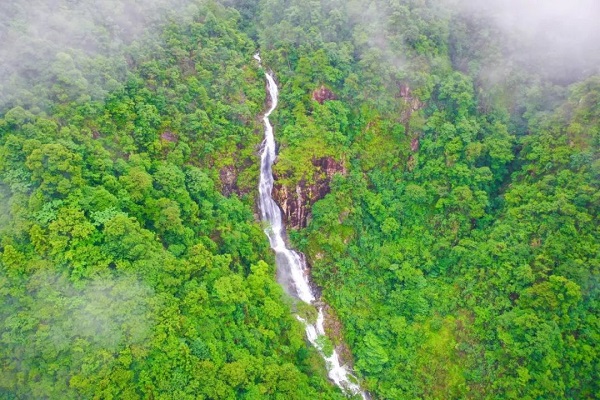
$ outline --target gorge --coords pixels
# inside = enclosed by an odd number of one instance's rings
[[[260,170],[259,193],[259,202],[262,220],[265,225],[265,232],[269,239],[271,247],[276,252],[277,276],[278,281],[289,295],[307,304],[316,306],[318,315],[314,323],[298,315],[295,316],[305,325],[307,338],[317,349],[326,361],[329,378],[347,394],[360,394],[363,399],[368,399],[367,393],[363,392],[346,366],[342,364],[336,348],[329,351],[325,349],[323,337],[325,336],[325,319],[322,302],[318,301],[317,296],[313,290],[304,256],[288,248],[285,242],[285,228],[283,223],[281,210],[271,195],[274,181],[272,167],[277,155],[273,127],[270,122],[269,117],[276,108],[278,101],[278,88],[272,73],[266,73],[267,89],[270,100],[270,106],[263,118],[265,129],[265,138],[262,146]],[[260,63],[260,57],[257,53],[254,58]]]

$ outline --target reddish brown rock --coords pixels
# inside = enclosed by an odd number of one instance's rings
[[[222,189],[221,191],[224,196],[228,197],[235,192],[239,194],[239,190],[237,184],[237,172],[234,166],[224,166],[219,172]]]
[[[177,138],[175,134],[174,133],[169,131],[166,131],[161,134],[161,139],[170,142],[177,142]]]
[[[322,104],[326,101],[331,100],[335,100],[336,98],[334,93],[323,85],[318,89],[317,89],[313,92],[312,97],[313,99],[321,104]]]
[[[331,156],[312,160],[314,173],[310,185],[305,178],[301,180],[294,186],[290,187],[284,186],[280,184],[280,177],[274,175],[275,181],[273,192],[273,197],[282,210],[285,224],[289,228],[297,229],[306,227],[309,218],[312,205],[317,201],[323,198],[329,193],[331,180],[335,174],[340,174],[345,175],[347,171],[342,163],[335,161]]]
[[[423,108],[426,105],[417,98],[413,96],[411,89],[407,83],[399,83],[399,92],[397,96],[403,100],[403,103],[401,107],[400,118],[401,123],[403,123],[405,128],[405,134],[411,138],[410,147],[411,152],[414,153],[418,152],[420,147],[420,141],[419,139],[420,133],[416,131],[411,131],[411,118],[413,114]],[[416,160],[411,154],[407,161],[407,168],[410,172],[416,167]]]
[[[410,119],[413,113],[419,110],[424,107],[424,103],[423,103],[417,98],[413,97],[411,89],[407,83],[400,83],[399,86],[399,92],[397,96],[403,99],[404,106],[403,106],[400,119],[406,126],[406,132],[408,132],[409,124]]]
[[[419,139],[418,137],[414,137],[411,142],[411,151],[414,152],[418,151],[419,149],[420,144]]]
[[[410,98],[411,96],[411,91],[409,86],[405,83],[401,83],[400,86],[400,97],[405,98]]]

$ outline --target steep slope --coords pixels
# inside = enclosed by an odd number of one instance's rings
[[[504,31],[488,14],[463,10],[466,1],[225,0],[221,3],[183,0],[169,3],[185,9],[184,17],[168,12],[171,23],[160,22],[163,34],[130,42],[120,35],[119,23],[94,27],[99,34],[85,40],[109,53],[69,45],[47,62],[38,49],[56,50],[58,43],[23,42],[25,75],[13,75],[20,63],[3,63],[9,75],[0,99],[0,357],[0,398],[340,398],[344,395],[328,381],[322,359],[307,342],[302,326],[292,315],[296,310],[275,280],[274,256],[258,222],[256,201],[265,96],[263,73],[251,58],[259,47],[264,64],[274,69],[280,97],[270,120],[276,129],[278,157],[273,167],[276,200],[284,207],[290,244],[305,254],[327,307],[325,330],[343,357],[373,398],[594,399],[599,389],[599,171],[600,82],[594,74],[598,53],[566,65],[564,58],[526,36]],[[0,32],[14,41],[30,16],[7,2]],[[161,19],[146,13],[170,2],[153,0],[148,10],[133,8],[149,24]],[[83,0],[78,7],[92,25],[98,22]],[[33,2],[53,15],[46,2]]]
[[[597,310],[598,176],[595,171],[598,157],[596,78],[569,89],[556,84],[548,68],[540,75],[523,63],[506,60],[509,36],[485,21],[472,21],[441,2],[402,1],[398,2],[275,1],[263,1],[260,43],[271,63],[276,64],[282,84],[280,109],[275,117],[281,136],[280,158],[275,167],[281,201],[293,204],[302,198],[307,228],[289,233],[298,247],[307,254],[314,277],[340,318],[335,331],[348,342],[355,357],[355,369],[378,398],[591,398],[597,390]],[[314,204],[313,190],[324,177],[315,164],[325,158],[343,166],[330,177],[330,193]],[[313,95],[324,87],[334,94],[321,101]],[[498,76],[485,75],[496,64]],[[292,212],[290,223],[303,227]]]
[[[2,224],[0,228],[0,362],[0,398],[196,398],[341,398],[341,393],[328,383],[321,358],[305,341],[301,324],[294,318],[274,277],[273,257],[253,213],[253,188],[258,178],[255,150],[261,141],[259,118],[265,100],[262,75],[252,62],[254,44],[237,28],[238,12],[215,4],[203,7],[189,23],[167,25],[159,43],[127,51],[132,55],[127,82],[98,102],[65,97],[55,97],[48,113],[16,107],[5,112],[0,120],[0,174],[2,185]],[[54,91],[58,92],[70,82],[55,82]]]

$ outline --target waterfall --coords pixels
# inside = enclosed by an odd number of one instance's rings
[[[311,287],[309,273],[302,255],[288,248],[285,242],[285,228],[283,224],[281,210],[272,197],[273,181],[272,166],[276,158],[276,146],[273,127],[270,122],[269,117],[278,105],[278,88],[273,77],[272,73],[266,73],[267,88],[271,103],[269,109],[264,116],[265,136],[262,147],[261,156],[259,190],[259,203],[262,220],[266,227],[265,232],[268,237],[271,248],[276,252],[276,258],[278,281],[289,294],[308,304],[315,305],[317,298]],[[323,306],[321,302],[316,306],[318,313],[316,322],[312,324],[297,315],[298,319],[304,323],[308,340],[316,348],[326,361],[329,378],[346,393],[354,395],[360,394],[363,399],[368,399],[367,394],[361,390],[356,381],[345,365],[341,365],[339,355],[335,349],[330,356],[325,354],[322,343],[319,338],[325,335]],[[253,57],[260,63],[261,59],[258,53]]]

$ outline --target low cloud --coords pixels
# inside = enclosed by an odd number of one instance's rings
[[[472,19],[486,19],[495,25],[504,36],[507,62],[517,62],[552,79],[566,81],[578,79],[584,76],[599,72],[600,57],[600,4],[597,0],[453,0],[449,1],[462,15]]]
[[[200,3],[195,0],[13,0],[0,2],[0,111],[15,105],[30,106],[39,102],[39,97],[52,97],[51,84],[68,80],[72,82],[69,94],[73,100],[82,95],[97,98],[102,96],[106,88],[125,76],[126,63],[122,53],[124,46],[154,30],[156,25],[168,18],[181,19],[194,14],[192,5]]]

